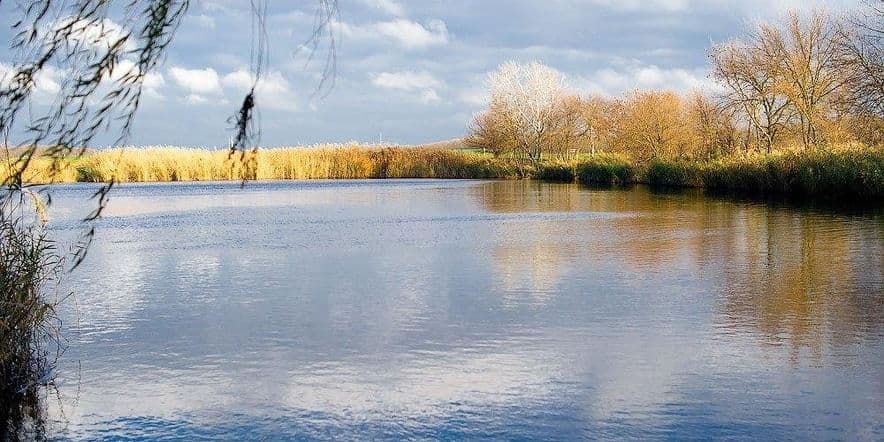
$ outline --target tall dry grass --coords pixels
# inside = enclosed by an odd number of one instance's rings
[[[105,182],[113,180],[123,182],[182,181],[304,179],[426,178],[502,178],[518,176],[517,168],[509,162],[442,148],[366,147],[351,145],[340,147],[267,149],[230,156],[227,150],[216,150],[168,147],[134,148],[93,151],[81,157],[54,164],[44,159],[34,160],[24,179],[32,183],[84,182]],[[7,164],[0,172],[5,179],[11,169]]]

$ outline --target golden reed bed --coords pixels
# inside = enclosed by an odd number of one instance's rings
[[[505,163],[491,158],[442,148],[368,147],[354,145],[342,147],[261,149],[256,152],[236,153],[232,156],[225,150],[169,147],[125,148],[93,151],[80,157],[56,161],[46,158],[34,158],[24,174],[24,181],[30,183],[103,182],[114,180],[120,182],[193,181],[259,179],[353,179],[376,178],[481,178],[504,177],[516,174]],[[14,165],[15,158],[6,160],[0,173],[7,178]]]

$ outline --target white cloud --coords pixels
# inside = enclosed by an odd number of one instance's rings
[[[179,86],[189,91],[194,94],[217,94],[222,91],[219,77],[216,71],[212,68],[198,69],[188,69],[176,67],[172,67],[169,72],[174,82]]]
[[[200,14],[192,17],[195,21],[198,26],[208,29],[215,29],[216,23],[214,17],[204,14]]]
[[[34,81],[33,98],[37,101],[43,103],[51,102],[61,90],[61,84],[63,77],[63,72],[52,66],[46,66],[35,76]],[[5,87],[10,84],[16,71],[11,65],[0,63],[0,87]]]
[[[158,89],[166,85],[164,76],[160,73],[156,72],[149,72],[145,77],[143,83],[143,87],[149,89]]]
[[[159,90],[166,85],[165,78],[160,72],[148,72],[144,77],[142,84],[142,90],[145,95],[151,98],[160,99],[164,98]],[[131,60],[125,59],[116,64],[112,72],[106,79],[119,80],[127,75],[136,73],[139,67]]]
[[[383,72],[374,76],[371,81],[377,88],[405,91],[419,91],[418,101],[423,104],[435,104],[441,102],[441,98],[436,89],[444,86],[443,82],[427,72],[400,71],[402,72]]]
[[[607,8],[621,11],[652,10],[661,10],[669,12],[680,11],[685,11],[689,9],[690,0],[591,0],[591,3]]]
[[[400,72],[383,72],[377,75],[372,79],[372,83],[379,88],[405,90],[407,91],[440,87],[442,82],[429,73],[425,72],[402,71]]]
[[[240,69],[224,76],[222,80],[224,86],[233,88],[243,92],[250,89],[254,81],[252,74],[244,69]]]
[[[410,49],[428,47],[434,45],[447,44],[449,37],[447,27],[443,21],[439,20],[431,20],[425,25],[405,19],[399,19],[392,21],[379,23],[374,26],[377,32],[382,35],[389,37],[395,40],[403,46]]]
[[[438,94],[434,89],[427,89],[422,92],[419,101],[424,104],[435,104],[441,102],[441,99]]]
[[[365,25],[354,25],[337,21],[332,24],[333,28],[343,36],[356,40],[371,39],[385,39],[392,40],[406,49],[422,49],[432,46],[448,44],[449,40],[449,33],[444,21],[433,19],[424,24],[405,19],[398,19]]]
[[[458,98],[462,103],[466,104],[472,108],[478,108],[486,106],[489,101],[489,95],[487,90],[483,88],[474,87],[470,87],[460,92]]]
[[[380,10],[387,14],[393,15],[399,17],[406,15],[404,9],[402,5],[393,0],[361,0],[363,3]]]
[[[612,96],[616,96],[633,89],[666,89],[685,92],[698,88],[705,89],[711,89],[715,87],[713,82],[708,78],[708,69],[704,67],[692,69],[684,68],[661,68],[655,65],[636,64],[621,69],[605,68],[594,71],[588,75],[572,77],[572,82],[580,92]]]
[[[207,102],[208,100],[205,98],[197,94],[190,94],[184,99],[190,104],[202,104]]]
[[[292,111],[297,109],[297,97],[286,78],[278,71],[270,71],[262,76],[259,80],[255,91],[257,106],[264,106],[270,109],[286,111]],[[253,75],[245,69],[239,69],[224,76],[222,81],[223,86],[239,93],[244,93],[250,89],[255,81]]]

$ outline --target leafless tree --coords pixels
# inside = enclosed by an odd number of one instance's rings
[[[536,162],[542,159],[549,132],[558,107],[566,95],[564,85],[564,76],[559,72],[540,63],[520,64],[513,62],[506,62],[489,75],[488,81],[492,107],[499,107],[503,116],[514,129],[518,147],[529,159]]]
[[[819,146],[823,140],[820,133],[820,126],[827,113],[831,108],[832,100],[845,83],[848,77],[839,68],[839,57],[841,48],[837,36],[838,25],[833,16],[825,12],[815,11],[807,17],[803,17],[794,10],[788,16],[784,27],[773,24],[762,24],[759,28],[759,45],[766,57],[774,62],[780,82],[779,88],[788,98],[795,110],[801,125],[802,142],[805,148]]]
[[[839,27],[839,70],[847,76],[842,104],[850,111],[866,118],[884,118],[884,0],[867,0],[864,7]]]
[[[725,107],[735,113],[743,116],[748,124],[748,133],[754,131],[769,154],[779,135],[791,118],[790,101],[779,89],[777,61],[762,49],[757,41],[750,43],[738,39],[725,44],[714,46],[711,51],[711,58],[714,78],[724,86],[726,91],[720,96]]]

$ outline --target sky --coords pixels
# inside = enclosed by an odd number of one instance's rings
[[[859,0],[643,0],[339,0],[340,15],[334,24],[337,66],[332,87],[318,93],[325,54],[320,50],[310,59],[301,47],[313,29],[317,0],[268,0],[267,31],[269,37],[268,64],[257,93],[262,146],[286,146],[347,141],[414,144],[462,137],[472,116],[484,107],[486,76],[504,61],[540,61],[564,73],[568,87],[580,94],[617,95],[631,89],[665,88],[683,91],[710,85],[706,52],[711,44],[739,36],[753,21],[774,19],[794,7],[805,11],[819,6],[838,12],[854,8]],[[145,82],[145,98],[129,143],[137,145],[226,146],[231,132],[228,118],[236,109],[250,80],[251,17],[248,0],[195,0],[163,63]],[[62,70],[53,70],[38,85],[38,94],[50,98]],[[14,63],[8,50],[0,47],[0,73]],[[107,135],[96,140],[98,144],[114,139]],[[9,41],[8,29],[1,30],[0,36]]]

